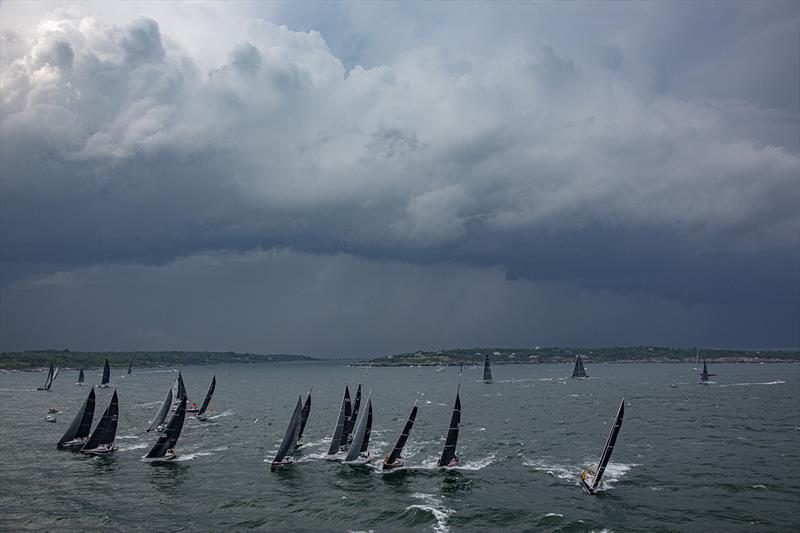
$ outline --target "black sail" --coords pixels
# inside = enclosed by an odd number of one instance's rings
[[[118,422],[118,397],[115,389],[109,405],[103,414],[94,431],[91,436],[82,449],[82,451],[92,451],[102,445],[110,445],[114,443]]]
[[[129,365],[128,367],[127,374],[131,374],[132,372],[132,361],[129,361]]]
[[[53,377],[54,368],[52,363],[51,361],[48,372],[44,386],[39,389],[41,390],[49,390],[50,388]]]
[[[107,358],[105,361],[101,382],[101,385],[106,385],[109,383],[110,379],[110,368],[109,363]]]
[[[369,439],[371,431],[372,415],[372,409],[371,400],[368,396],[367,403],[367,410],[362,414],[355,432],[352,443],[346,456],[345,461],[352,461],[358,458],[359,454],[367,451]]]
[[[488,383],[492,381],[492,375],[489,357],[488,353],[485,355],[483,381]]]
[[[357,414],[355,403],[350,401],[349,390],[346,388],[347,402],[345,409],[345,418],[343,430],[340,443],[340,446],[345,447],[352,439],[352,432],[355,426],[356,417],[353,413]],[[360,385],[357,397],[360,404]]]
[[[91,389],[81,408],[76,415],[68,428],[57,444],[59,448],[70,441],[83,438],[88,437],[91,430],[91,425],[95,408],[95,394],[94,389]]]
[[[216,379],[213,375],[211,384],[208,390],[200,409],[196,415],[199,419],[205,412],[210,402],[215,389]]]
[[[179,402],[183,397],[188,397],[186,389],[182,378],[182,374],[179,370],[179,375],[177,379],[177,392],[175,398],[176,402]]]
[[[572,378],[584,378],[588,377],[587,375],[580,355],[577,355],[575,364],[572,375]]]
[[[456,447],[460,425],[461,411],[460,395],[459,394],[460,390],[457,390],[457,394],[448,431],[445,445],[438,466],[448,466],[456,456]]]
[[[178,408],[171,418],[167,425],[161,433],[158,440],[144,457],[150,459],[161,458],[165,456],[168,450],[174,448],[181,433],[185,418],[187,397],[183,397],[180,401]]]
[[[622,423],[624,414],[624,397],[621,402],[613,425],[611,429],[605,446],[602,453],[596,470],[594,476],[591,488],[595,491],[599,485],[604,472],[612,454]]]
[[[328,455],[333,455],[339,452],[341,444],[342,436],[347,415],[350,407],[349,390],[346,385],[345,392],[332,439],[331,444],[329,448]]]
[[[146,431],[149,432],[156,428],[164,422],[169,411],[169,409],[172,403],[172,386],[168,391],[162,404],[159,410],[149,426]]]
[[[59,373],[60,367],[59,365],[56,365],[52,377],[50,381],[50,387],[53,384]]]
[[[84,372],[83,368],[80,368],[78,379],[78,383],[84,383]]]
[[[292,455],[295,448],[301,420],[302,408],[302,398],[298,398],[297,402],[288,426],[276,455],[272,463],[271,468],[273,470],[278,466],[287,455]]]
[[[310,414],[311,402],[311,390],[309,393],[301,412],[301,418],[300,427],[297,440],[301,440],[303,436],[305,427],[307,423]]]
[[[702,373],[700,379],[701,382],[708,382],[710,377],[715,376],[715,374],[709,373],[707,366],[706,361],[704,360]]]
[[[387,459],[386,463],[391,465],[397,461],[401,457],[402,451],[406,443],[415,420],[416,415],[418,411],[416,404],[413,408],[409,417],[394,448]]]

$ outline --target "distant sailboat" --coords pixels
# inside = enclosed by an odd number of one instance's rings
[[[418,411],[418,408],[415,404],[406,422],[399,438],[390,454],[384,457],[383,466],[382,465],[383,470],[387,470],[397,468],[403,466],[404,460],[402,456],[402,452],[414,423],[416,415]]]
[[[73,449],[82,447],[86,442],[89,436],[95,408],[95,391],[91,389],[85,401],[68,428],[57,444],[58,449]]]
[[[368,462],[369,458],[368,444],[370,439],[373,417],[373,413],[370,395],[368,395],[366,409],[359,420],[358,426],[347,454],[343,462],[351,463],[354,462],[363,463]]]
[[[146,431],[149,432],[157,428],[163,424],[169,412],[169,410],[172,404],[172,400],[173,396],[172,391],[172,387],[170,387],[155,417],[151,422],[149,426]]]
[[[52,384],[53,379],[54,369],[52,362],[51,361],[45,383],[43,387],[38,387],[37,390],[44,391],[49,391]]]
[[[599,486],[604,472],[612,454],[622,423],[624,414],[624,399],[622,399],[615,419],[599,461],[596,470],[588,469],[582,472],[580,481],[583,489],[589,494],[594,494]]]
[[[710,383],[710,379],[709,378],[716,375],[708,372],[706,361],[704,359],[702,372],[699,379],[698,383],[706,385]]]
[[[109,405],[103,414],[94,431],[80,451],[83,453],[94,455],[100,455],[112,452],[116,449],[114,445],[118,422],[118,397],[115,389]]]
[[[304,430],[306,426],[310,413],[311,403],[311,389],[309,392],[301,412],[301,418],[300,429],[295,446],[295,448],[299,448],[303,444],[303,440]]]
[[[585,370],[581,356],[577,354],[573,372],[571,377],[573,378],[584,379],[589,378]]]
[[[461,413],[460,392],[460,386],[459,384],[448,431],[444,448],[437,466],[444,467],[456,466],[460,461],[456,454],[456,448],[460,426]]]
[[[56,366],[53,373],[50,385],[52,386],[53,383],[56,379],[59,373],[60,367],[61,366],[57,365]]]
[[[161,433],[157,441],[143,459],[150,461],[165,461],[174,459],[178,456],[174,449],[181,433],[185,418],[186,410],[186,397],[184,396],[180,401],[178,408],[173,414],[168,423]]]
[[[129,365],[127,370],[127,374],[130,375],[132,372],[132,361],[129,361]]]
[[[275,471],[278,467],[292,462],[292,455],[296,447],[296,444],[300,431],[302,411],[302,398],[299,397],[288,426],[276,455],[271,465],[271,471]]]
[[[204,414],[207,409],[212,397],[215,390],[216,383],[215,376],[213,376],[211,384],[208,390],[204,400],[199,410],[196,415],[196,418],[203,420],[205,419]]]
[[[83,385],[85,380],[83,368],[80,368],[78,378],[77,384],[82,386]]]
[[[484,366],[483,379],[484,383],[488,384],[493,382],[491,368],[490,364],[489,355],[488,352],[485,356]]]
[[[349,390],[347,386],[346,387],[344,395],[337,420],[334,432],[329,449],[328,455],[334,455],[340,452],[342,441],[342,437],[344,430],[344,426],[351,410]]]
[[[99,386],[101,388],[107,388],[110,380],[110,368],[108,359],[105,360],[101,382]]]
[[[345,450],[348,449],[353,440],[353,433],[360,408],[361,398],[361,384],[359,384],[353,401],[350,415],[346,424],[342,440],[342,445]]]

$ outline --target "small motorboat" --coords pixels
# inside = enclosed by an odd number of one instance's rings
[[[47,413],[51,414],[58,413],[59,411],[57,408],[51,407],[49,409],[48,407]]]
[[[44,420],[47,422],[52,423],[56,423],[57,421],[56,417],[52,415],[47,415]]]

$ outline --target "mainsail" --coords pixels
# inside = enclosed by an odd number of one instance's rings
[[[129,365],[128,368],[127,373],[129,376],[132,372],[132,361],[129,361]]]
[[[345,447],[349,446],[353,439],[353,435],[352,433],[356,423],[361,401],[361,384],[359,384],[352,404],[352,408],[345,425],[342,438],[342,446]]]
[[[311,390],[309,390],[308,396],[303,406],[301,413],[300,429],[297,437],[297,441],[296,446],[299,446],[301,444],[304,431],[306,425],[310,414],[311,402]]]
[[[96,451],[102,446],[104,452],[112,451],[118,424],[118,397],[115,389],[109,405],[103,414],[94,431],[89,439],[83,447],[81,451],[87,453],[91,453]]]
[[[283,462],[285,457],[293,455],[300,429],[302,410],[302,398],[299,397],[288,426],[277,453],[271,465],[271,470],[275,470]]]
[[[353,461],[359,458],[361,454],[368,454],[368,445],[371,432],[372,419],[373,415],[371,400],[368,394],[367,403],[367,409],[362,415],[360,419],[354,435],[352,443],[345,458],[345,462]]]
[[[179,371],[179,375],[176,382],[177,386],[177,391],[175,397],[176,403],[181,401],[181,398],[188,397],[187,393],[182,376],[181,370]]]
[[[456,454],[456,447],[460,425],[461,411],[460,394],[460,385],[459,385],[448,431],[444,448],[438,466],[444,467],[449,466],[458,460]]]
[[[148,459],[154,459],[163,458],[168,452],[174,448],[181,433],[185,418],[186,410],[186,397],[184,396],[180,401],[178,408],[164,429],[161,433],[158,440],[144,457]]]
[[[345,392],[335,428],[333,437],[329,448],[328,455],[333,455],[339,452],[341,444],[344,427],[350,408],[350,399],[348,386],[346,386]]]
[[[79,373],[78,380],[77,382],[82,384],[83,382],[84,384],[84,372],[83,368],[80,368]]]
[[[492,375],[488,352],[485,356],[483,377],[484,383],[492,383]]]
[[[52,376],[50,383],[51,386],[53,382],[54,382],[58,375],[60,369],[60,365],[56,365],[55,369]]]
[[[57,444],[57,448],[69,448],[72,441],[83,439],[89,436],[95,408],[95,391],[91,389],[85,401],[68,428]]]
[[[594,494],[601,481],[604,472],[612,454],[621,426],[624,414],[624,397],[621,402],[613,425],[608,436],[607,440],[599,461],[595,472],[590,475],[582,476],[581,482],[584,487],[590,494]],[[591,478],[590,482],[587,478]]]
[[[704,359],[702,372],[700,378],[699,383],[706,383],[710,381],[709,378],[716,375],[716,374],[709,373],[705,359]]]
[[[385,458],[384,465],[394,465],[402,456],[402,451],[406,443],[415,420],[416,415],[418,411],[418,408],[415,404],[410,415],[406,422],[401,434],[389,456]]]
[[[100,386],[103,387],[107,387],[108,384],[110,380],[110,368],[108,359],[105,359],[104,367]]]
[[[45,383],[43,387],[40,387],[36,390],[49,390],[52,383],[53,378],[54,368],[52,363],[51,361]]]
[[[172,403],[172,387],[170,387],[160,408],[155,417],[149,426],[146,431],[149,432],[155,429],[164,422],[169,411],[169,409]]]
[[[573,372],[571,378],[587,378],[588,376],[586,373],[581,356],[577,354]]]
[[[208,390],[204,400],[199,411],[197,412],[196,417],[198,418],[202,417],[208,407],[215,389],[216,380],[213,375],[211,384]]]

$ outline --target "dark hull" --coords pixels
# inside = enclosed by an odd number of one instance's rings
[[[98,448],[87,450],[79,450],[83,453],[89,455],[95,455],[97,456],[109,454],[115,451],[117,447],[113,446],[109,448]]]
[[[84,445],[88,439],[83,439],[76,441],[72,441],[61,444],[57,444],[57,449],[67,451],[79,451]]]

